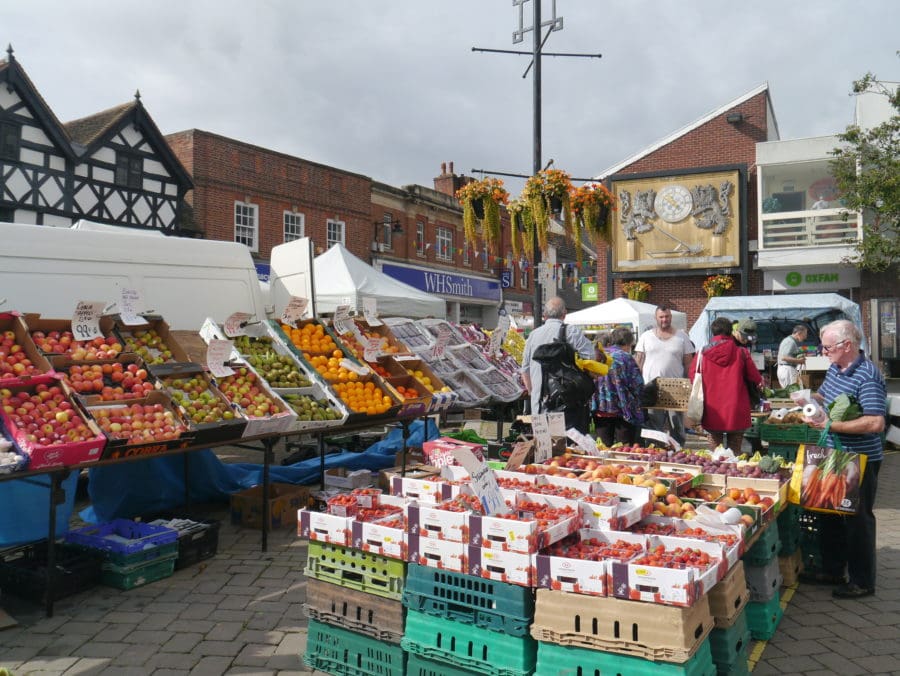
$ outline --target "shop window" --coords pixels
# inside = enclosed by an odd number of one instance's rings
[[[246,245],[252,252],[258,252],[258,205],[241,202],[235,202],[234,209],[234,235],[235,241]]]
[[[336,243],[345,244],[345,222],[328,219],[326,227],[326,231],[327,235],[326,240],[326,247],[329,248]]]
[[[436,250],[436,259],[444,261],[453,261],[453,232],[449,228],[439,227],[436,231],[436,240],[435,244]]]
[[[304,237],[305,227],[305,215],[289,211],[283,211],[283,220],[284,242],[290,242]]]
[[[529,288],[529,270],[524,265],[520,265],[520,288],[525,289]]]
[[[463,249],[462,261],[465,266],[471,265],[470,254],[470,245],[468,241],[464,238]]]
[[[417,255],[424,256],[425,252],[425,224],[422,222],[416,222],[416,251]]]

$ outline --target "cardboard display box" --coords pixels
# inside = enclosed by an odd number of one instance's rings
[[[468,574],[468,545],[462,542],[456,542],[427,537],[421,537],[411,532],[407,534],[408,552],[408,561],[430,567]]]
[[[269,485],[268,504],[269,530],[296,526],[299,509],[307,507],[309,499],[309,488],[291,484],[273,483]],[[245,527],[261,529],[263,524],[262,513],[263,489],[262,485],[257,485],[230,495],[231,522]]]
[[[714,619],[716,628],[726,628],[732,626],[740,613],[744,610],[749,600],[750,593],[746,581],[743,562],[739,561],[722,580],[718,582],[708,594],[710,611]]]
[[[37,347],[32,339],[28,329],[22,318],[11,313],[0,313],[0,332],[13,331],[15,338],[15,343],[21,347],[33,367],[33,372],[27,376],[22,373],[0,374],[0,381],[11,379],[15,381],[24,378],[49,372],[52,368],[48,360]]]
[[[470,546],[468,550],[468,575],[529,587],[535,587],[537,574],[534,554]]]
[[[426,458],[431,465],[438,467],[458,464],[452,454],[452,451],[459,448],[465,448],[471,450],[474,455],[480,460],[484,459],[483,453],[484,447],[480,444],[466,442],[447,437],[440,437],[440,438],[428,441],[423,444],[423,451]]]

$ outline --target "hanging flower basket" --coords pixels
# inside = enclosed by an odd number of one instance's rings
[[[601,183],[590,183],[578,187],[573,190],[571,199],[572,209],[575,215],[576,224],[580,223],[590,235],[595,243],[604,242],[609,243],[611,238],[610,227],[610,214],[615,208],[613,194]]]
[[[533,260],[534,252],[533,246],[534,238],[534,221],[530,209],[526,203],[518,198],[508,201],[507,209],[510,219],[510,245],[513,258],[518,260],[522,251],[529,260]]]
[[[466,240],[474,246],[478,240],[478,223],[481,223],[481,236],[485,246],[490,253],[495,253],[500,240],[500,205],[508,202],[509,194],[503,186],[503,181],[497,178],[490,177],[479,180],[470,181],[457,191],[456,196],[463,207],[463,221]]]
[[[549,219],[551,214],[560,214],[562,223],[567,236],[573,236],[573,218],[570,197],[572,186],[569,174],[559,169],[545,169],[528,178],[519,199],[528,206],[532,216],[539,246],[542,252],[546,252],[548,243]]]
[[[639,301],[646,301],[649,297],[649,293],[652,289],[652,286],[646,282],[638,280],[631,281],[623,282],[623,289],[628,299]]]
[[[703,288],[706,293],[708,298],[722,296],[726,290],[733,288],[734,282],[733,277],[729,275],[720,275],[709,276],[703,283]]]

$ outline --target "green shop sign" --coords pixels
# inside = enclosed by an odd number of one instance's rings
[[[831,270],[810,271],[792,270],[765,272],[766,289],[795,291],[818,290],[816,291],[846,289],[859,287],[860,281],[859,270],[851,269],[842,269],[837,271]]]

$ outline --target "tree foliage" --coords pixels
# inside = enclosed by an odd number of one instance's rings
[[[839,135],[842,145],[832,151],[831,171],[838,185],[844,206],[864,215],[863,237],[848,260],[861,268],[874,272],[881,272],[900,262],[900,88],[888,87],[878,81],[873,74],[869,73],[853,84],[852,96],[873,92],[886,96],[893,109],[891,117],[881,125],[865,130],[853,124]]]

